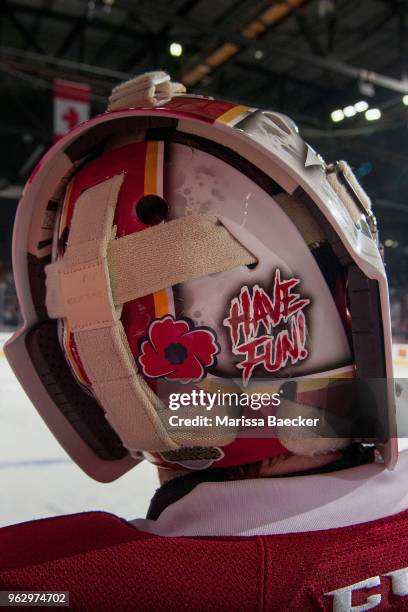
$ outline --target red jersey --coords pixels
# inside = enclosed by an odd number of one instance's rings
[[[0,590],[58,590],[70,591],[70,609],[101,611],[221,610],[234,611],[336,611],[377,609],[382,610],[408,610],[408,510],[394,516],[352,526],[313,532],[247,537],[163,537],[140,531],[128,523],[112,515],[96,512],[46,519],[0,529]]]

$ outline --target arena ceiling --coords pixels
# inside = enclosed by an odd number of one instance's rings
[[[408,106],[402,105],[402,96],[408,89],[407,0],[401,0],[6,0],[2,1],[0,19],[0,68],[1,152],[0,187],[22,184],[38,158],[52,140],[52,82],[55,77],[87,82],[92,86],[92,113],[103,111],[109,90],[119,82],[141,72],[162,68],[184,82],[192,92],[212,95],[285,112],[297,121],[304,136],[330,161],[342,157],[349,160],[373,198],[376,212],[383,224],[383,237],[396,241],[399,247],[391,248],[392,267],[403,274],[408,260]],[[381,119],[369,123],[361,112],[336,124],[331,121],[331,112],[354,104],[365,99],[370,106],[381,110]],[[184,46],[180,58],[168,53],[172,41]]]

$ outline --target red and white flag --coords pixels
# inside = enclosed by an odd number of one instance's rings
[[[61,80],[54,80],[54,142],[58,140],[78,124],[89,119],[90,109],[90,87],[85,84]]]

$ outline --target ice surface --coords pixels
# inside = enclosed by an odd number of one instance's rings
[[[97,483],[84,474],[69,458],[50,433],[18,383],[3,354],[2,347],[8,335],[0,333],[0,526],[42,517],[93,510],[103,510],[128,519],[145,516],[151,496],[158,485],[156,470],[150,463],[144,462],[116,482],[108,484]]]

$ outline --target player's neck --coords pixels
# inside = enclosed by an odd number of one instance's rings
[[[248,476],[261,478],[288,475],[292,473],[306,472],[322,467],[339,460],[343,454],[339,451],[320,455],[316,455],[311,457],[299,456],[288,453],[284,454],[264,460],[255,473]],[[188,475],[190,472],[186,470],[171,470],[163,468],[158,469],[160,483],[163,484],[180,476]]]

